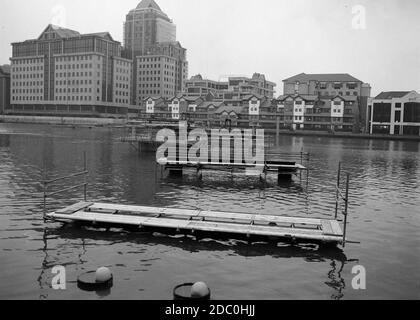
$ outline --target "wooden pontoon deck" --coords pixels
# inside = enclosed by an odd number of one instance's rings
[[[200,231],[228,234],[239,234],[249,236],[259,236],[318,241],[338,244],[344,241],[343,232],[338,221],[334,220],[280,216],[196,210],[135,206],[99,203],[81,202],[46,215],[46,219],[63,222],[76,221],[91,224],[104,224],[108,226],[133,226],[141,228],[152,228],[167,229],[181,233]]]
[[[293,174],[297,176],[298,172],[306,171],[306,177],[308,177],[308,168],[301,164],[291,161],[265,161],[264,164],[248,164],[243,162],[237,163],[233,161],[229,162],[207,162],[187,161],[160,159],[157,160],[158,164],[161,164],[165,171],[169,171],[171,173],[182,174],[184,169],[195,169],[197,174],[201,177],[203,171],[211,171],[240,172],[246,172],[249,170],[259,172],[260,178],[267,177],[267,174],[276,173],[279,180],[286,178],[290,180]]]

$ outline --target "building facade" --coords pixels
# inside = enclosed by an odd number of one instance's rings
[[[229,87],[228,91],[239,96],[239,97],[249,95],[256,95],[265,97],[270,98],[274,98],[276,84],[273,82],[267,80],[263,74],[258,73],[254,73],[251,78],[243,77],[230,77],[228,83],[229,83]]]
[[[167,98],[173,97],[184,90],[185,84],[188,74],[188,63],[186,59],[186,50],[181,46],[179,42],[164,42],[149,47],[147,53],[136,57],[136,72],[137,76],[136,104],[140,105],[145,98],[152,95]]]
[[[256,128],[256,127],[275,130],[277,121],[277,110],[273,100],[265,97],[253,95],[244,96],[241,101],[241,104],[237,106],[228,105],[224,102],[220,100],[213,100],[210,94],[199,97],[180,94],[169,99],[161,97],[149,97],[144,100],[141,109],[140,117],[144,120],[161,122],[176,121],[184,120],[200,126],[209,127],[225,127],[227,126],[245,128]]]
[[[370,134],[377,133],[396,135],[420,135],[420,95],[415,91],[394,91],[392,92],[383,92],[373,99],[370,99],[367,110],[367,117],[369,120],[369,126],[368,126]]]
[[[320,101],[326,101],[327,105],[329,100],[339,97],[349,102],[356,99],[358,109],[357,113],[358,117],[354,119],[355,131],[360,131],[365,132],[367,127],[366,116],[367,103],[371,93],[371,89],[370,85],[348,74],[309,74],[301,73],[301,74],[294,76],[283,81],[284,87],[284,95],[291,95],[314,96],[319,97]]]
[[[11,60],[11,106],[5,113],[12,114],[95,116],[113,115],[111,116],[123,116],[130,112],[131,78],[132,61],[121,58],[121,46],[119,42],[113,40],[109,33],[81,34],[75,31],[49,25],[37,39],[12,44],[13,48],[13,54]]]
[[[146,98],[141,108],[140,117],[145,120],[164,121],[174,121],[185,120],[200,126],[209,127],[224,127],[229,126],[243,128],[261,128],[273,133],[277,130],[307,130],[355,132],[355,124],[358,117],[358,109],[357,97],[353,96],[344,97],[338,96],[331,98],[312,95],[285,95],[275,99],[254,95],[243,96],[239,103],[235,105],[229,104],[225,101],[216,98],[211,94],[199,97],[198,96],[178,95],[169,99],[152,97]]]
[[[0,114],[4,114],[4,110],[9,109],[10,103],[10,65],[2,65],[4,66],[0,66]]]
[[[210,93],[217,98],[223,98],[223,94],[229,91],[229,82],[221,82],[212,80],[204,79],[200,74],[190,78],[190,79],[185,81],[185,88],[184,93],[190,96],[204,96]]]
[[[274,89],[276,86],[275,82],[267,81],[264,75],[256,73],[251,78],[243,77],[230,77],[227,82],[209,80],[204,78],[200,75],[197,75],[186,81],[184,93],[190,95],[197,96],[211,94],[217,99],[222,100],[225,104],[235,106],[240,106],[244,97],[251,95],[262,96],[270,99],[274,97]]]
[[[359,108],[356,96],[338,96],[333,97],[313,95],[290,94],[281,96],[277,100],[277,105],[280,123],[281,128],[296,130],[309,130],[334,131],[357,132],[358,128]]]

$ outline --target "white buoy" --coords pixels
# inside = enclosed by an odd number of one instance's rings
[[[210,291],[206,283],[202,282],[197,282],[192,286],[191,291],[191,297],[195,299],[203,298],[209,295],[210,293]]]
[[[95,279],[97,283],[103,283],[108,281],[112,279],[112,275],[111,270],[105,267],[101,267],[96,270]]]

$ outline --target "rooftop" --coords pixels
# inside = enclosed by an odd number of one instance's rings
[[[136,9],[138,10],[151,8],[155,9],[159,11],[162,11],[160,7],[158,5],[154,0],[143,0],[137,5]]]
[[[129,11],[129,15],[134,14],[142,14],[145,12],[143,11],[149,12],[151,11],[158,14],[161,18],[162,17],[168,21],[172,22],[169,18],[166,13],[163,12],[157,3],[153,0],[142,0],[137,6],[137,7]]]
[[[277,98],[277,100],[281,100],[279,101],[285,100],[290,97],[290,98],[295,99],[299,97],[300,98],[306,101],[313,101],[318,99],[318,96],[316,95],[307,95],[299,94],[291,95],[293,94],[289,94],[287,95],[282,95]]]
[[[109,32],[100,32],[96,33],[82,34],[77,31],[65,28],[51,24],[49,24],[43,31],[40,36],[36,39],[32,39],[24,41],[23,43],[33,42],[41,40],[48,40],[67,39],[85,37],[91,36],[104,38],[104,39],[116,42],[112,37]],[[51,34],[55,35],[52,38]],[[19,44],[17,43],[11,43],[14,44]]]
[[[57,25],[49,24],[45,31],[43,33],[48,30],[50,29],[56,31],[54,32],[62,38],[68,38],[80,36],[80,33],[76,31],[58,26]]]
[[[11,70],[10,69],[10,65],[1,65],[0,68],[0,72],[4,74],[10,74]]]
[[[217,108],[218,107],[219,107],[224,104],[222,101],[207,101],[203,102],[197,107],[202,108],[207,108],[211,106],[213,106]]]
[[[215,113],[220,114],[224,112],[226,112],[230,114],[232,112],[236,113],[237,115],[241,114],[244,108],[245,107],[235,106],[230,106],[222,105],[221,107],[217,109]]]
[[[390,100],[393,98],[401,98],[405,96],[411,92],[409,91],[389,91],[387,92],[383,92],[378,95],[375,99],[386,100]]]
[[[298,81],[303,82],[309,81],[330,82],[363,82],[346,73],[332,74],[310,74],[302,73],[287,79],[283,80],[283,82],[294,82]]]

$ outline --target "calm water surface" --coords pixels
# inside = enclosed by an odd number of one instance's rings
[[[172,299],[172,288],[181,283],[203,280],[210,285],[214,299],[399,299],[420,299],[420,142],[377,141],[307,137],[280,137],[280,147],[286,151],[299,151],[303,148],[312,154],[309,186],[296,179],[290,183],[278,185],[274,176],[264,185],[257,178],[206,173],[200,182],[192,173],[180,178],[168,178],[156,172],[154,155],[139,156],[130,145],[118,142],[119,129],[76,129],[54,126],[0,124],[0,299]],[[82,154],[87,150],[90,175],[89,199],[98,201],[181,208],[221,210],[266,214],[321,217],[328,218],[334,214],[334,188],[338,160],[351,173],[349,237],[361,244],[350,244],[344,249],[319,249],[314,245],[267,244],[263,243],[249,244],[236,240],[195,239],[140,233],[130,233],[115,229],[110,231],[85,229],[53,223],[44,224],[42,218],[42,173],[45,165],[49,178],[76,172],[82,168]],[[116,281],[110,292],[83,292],[77,288],[76,279],[79,274],[103,265],[111,267]],[[62,291],[51,290],[52,268],[56,265],[65,265],[67,273],[67,289]],[[352,267],[363,264],[367,272],[367,289],[360,291],[352,290]],[[82,199],[80,190],[63,195],[56,195],[47,205],[52,210]]]

